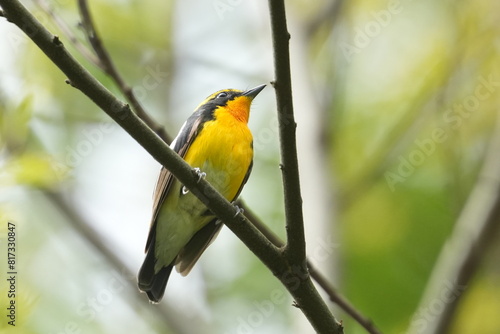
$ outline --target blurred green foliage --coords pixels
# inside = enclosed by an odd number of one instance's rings
[[[308,51],[306,60],[311,82],[293,81],[295,99],[301,100],[310,90],[319,107],[323,133],[315,133],[324,155],[331,180],[324,180],[328,192],[335,193],[330,222],[337,241],[335,269],[321,268],[328,276],[338,277],[338,289],[384,333],[404,333],[411,324],[440,314],[416,309],[436,259],[476,180],[498,112],[500,84],[498,65],[500,46],[500,4],[492,0],[430,1],[349,1],[332,11],[328,1],[293,1],[287,2],[291,30],[307,32],[304,38],[292,37],[291,42]],[[115,273],[138,270],[149,223],[150,201],[158,165],[80,92],[66,84],[64,75],[34,46],[2,19],[0,26],[13,43],[0,44],[0,54],[6,65],[0,68],[0,240],[5,240],[5,221],[15,221],[19,230],[19,267],[18,327],[13,330],[2,319],[0,329],[20,333],[187,333],[202,328],[204,333],[302,333],[299,314],[278,282],[229,231],[225,231],[203,257],[198,267],[186,280],[173,273],[164,303],[172,317],[164,319],[153,314],[149,305],[135,302],[134,277]],[[272,80],[271,43],[266,4],[231,1],[196,2],[95,0],[90,3],[99,34],[127,83],[131,85],[148,112],[173,136],[193,108],[211,92],[225,87],[244,88]],[[256,139],[255,169],[243,194],[246,203],[281,237],[284,233],[278,142],[271,86],[255,102],[250,124]],[[464,289],[450,333],[500,333],[499,247],[493,246],[472,283]],[[114,268],[75,225],[72,217],[46,195],[48,191],[60,191],[81,215],[115,251],[128,268]],[[33,12],[103,84],[122,98],[113,81],[82,56],[41,8],[29,3]],[[56,15],[66,22],[80,43],[87,44],[79,26],[76,4],[68,1],[49,2]],[[365,332],[357,323],[336,309],[348,334]],[[317,171],[301,169],[302,176]]]

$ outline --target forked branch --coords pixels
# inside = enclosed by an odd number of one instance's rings
[[[151,154],[157,161],[170,170],[175,177],[182,183],[225,223],[270,270],[284,285],[296,301],[297,305],[305,315],[318,333],[343,333],[342,327],[333,316],[313,285],[308,275],[304,277],[297,274],[294,269],[284,257],[280,249],[275,246],[253,226],[247,218],[237,212],[232,204],[223,197],[205,180],[200,180],[190,166],[181,158],[159,137],[125,104],[115,97],[70,55],[58,37],[53,35],[17,0],[0,0],[0,4],[8,20],[22,29],[67,77],[72,86],[80,90],[113,119],[133,138]],[[290,285],[290,275],[298,279],[300,284]]]

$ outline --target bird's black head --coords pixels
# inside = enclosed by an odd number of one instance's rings
[[[226,89],[217,91],[209,96],[196,108],[196,112],[210,119],[214,119],[214,112],[217,110],[222,110],[227,111],[239,119],[248,121],[248,116],[251,102],[264,88],[266,84],[244,91],[233,89]]]

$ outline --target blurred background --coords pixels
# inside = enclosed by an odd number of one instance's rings
[[[500,49],[500,2],[489,0],[465,0],[317,1],[287,0],[288,23],[291,34],[292,75],[308,253],[310,259],[351,303],[384,333],[405,333],[417,324],[424,334],[427,322],[441,315],[444,303],[461,298],[449,333],[500,333],[500,278],[498,241],[485,250],[471,283],[453,292],[448,281],[442,280],[442,292],[426,307],[421,301],[434,265],[478,177],[497,118],[500,99],[500,74],[498,64]],[[153,190],[160,165],[81,93],[64,82],[66,78],[19,29],[0,18],[0,240],[6,241],[8,220],[17,224],[18,308],[16,328],[9,327],[2,312],[1,333],[212,333],[235,334],[262,333],[314,333],[279,282],[226,227],[187,278],[172,273],[163,303],[151,306],[137,289],[135,276],[142,261],[150,220]],[[90,3],[96,26],[118,69],[147,111],[173,137],[194,108],[209,94],[223,88],[247,89],[273,80],[271,36],[267,3],[223,0],[197,1],[95,0]],[[284,237],[284,218],[274,89],[269,85],[253,103],[250,124],[255,140],[254,170],[241,196],[246,205],[279,236]],[[109,90],[124,100],[114,83],[75,48],[61,28],[61,21],[83,46],[87,47],[75,1],[65,0],[22,1]],[[366,333],[356,322],[332,304],[333,313],[344,323],[346,333]],[[4,248],[0,260],[3,276],[7,272]],[[1,309],[6,308],[2,275]]]

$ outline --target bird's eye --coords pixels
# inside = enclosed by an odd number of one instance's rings
[[[222,98],[227,97],[227,93],[226,92],[222,92],[218,94],[217,97],[218,98]]]

